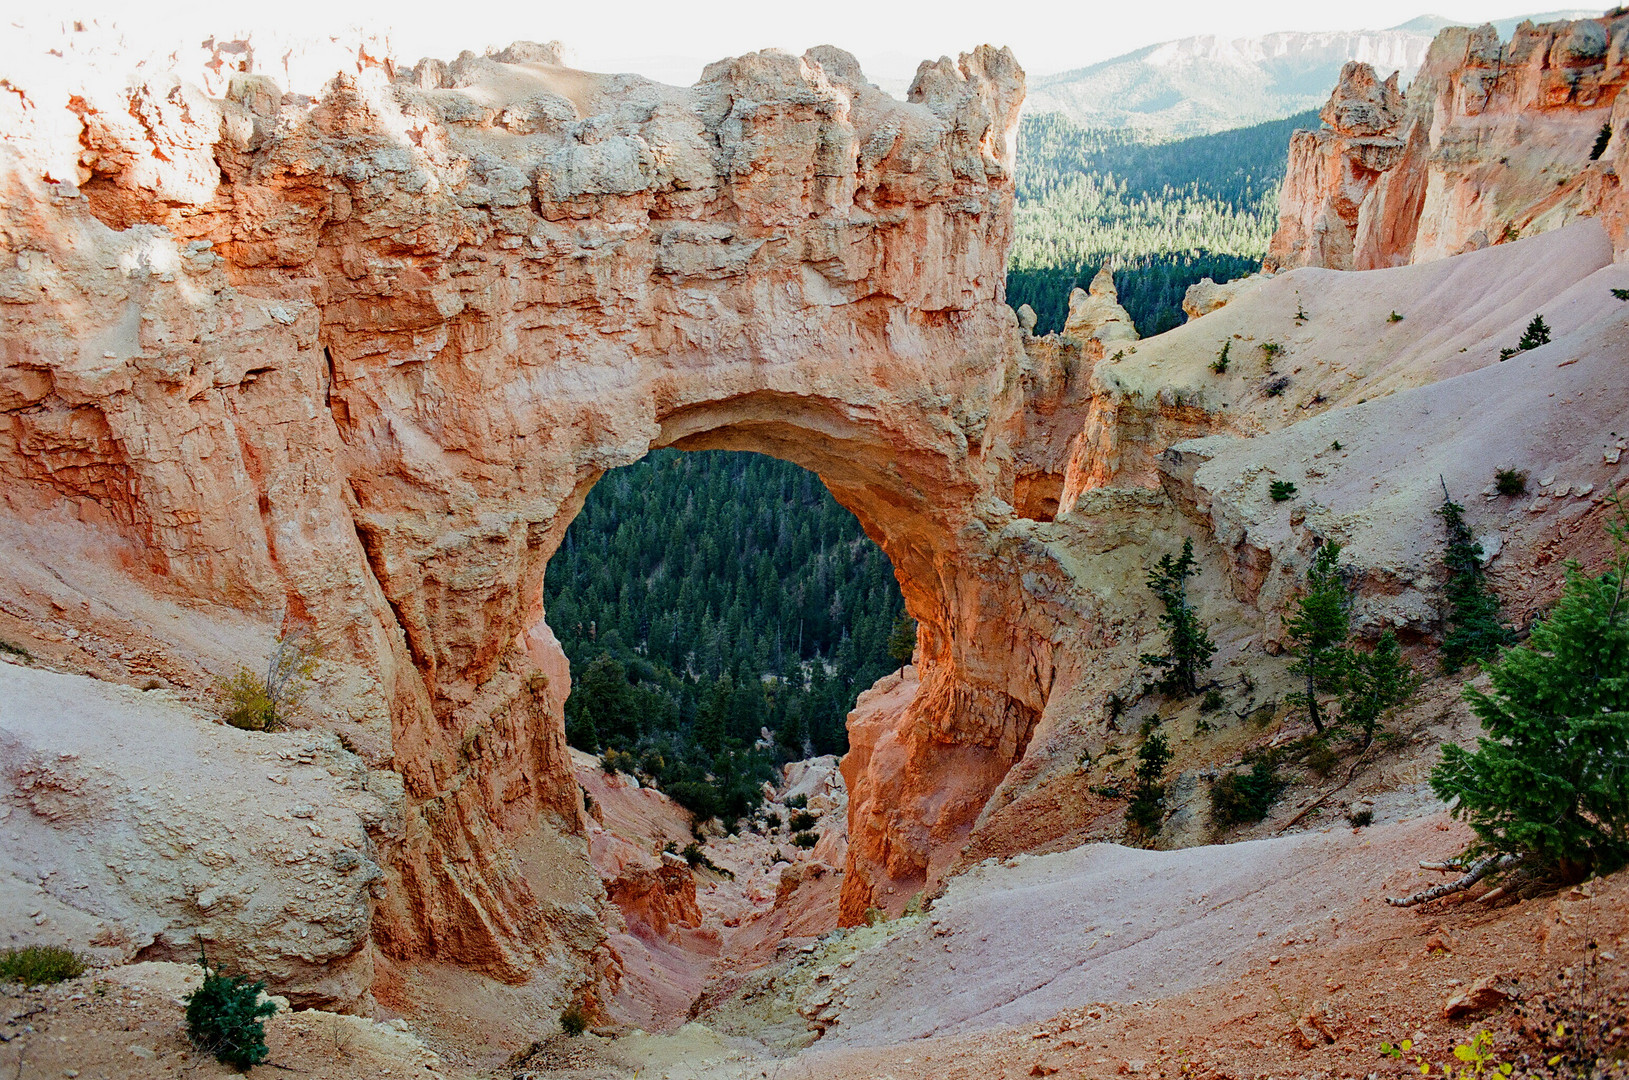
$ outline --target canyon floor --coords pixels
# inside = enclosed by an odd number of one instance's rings
[[[633,1078],[895,1078],[1066,1076],[1367,1076],[1415,1072],[1379,1055],[1379,1043],[1410,1038],[1428,1061],[1445,1062],[1480,1029],[1494,1032],[1504,1061],[1541,1052],[1514,1010],[1523,998],[1596,1008],[1626,989],[1622,950],[1629,944],[1629,874],[1518,901],[1441,903],[1403,911],[1382,901],[1433,876],[1410,867],[1419,857],[1455,851],[1465,835],[1441,813],[1361,829],[1333,828],[1270,840],[1157,852],[1102,845],[984,865],[958,879],[930,912],[822,937],[762,971],[733,996],[669,1034],[548,1035],[510,1055],[476,1037],[412,1031],[405,1020],[375,1021],[312,1010],[280,1013],[267,1025],[273,1071],[334,1079],[371,1076]],[[4,993],[0,1069],[22,1077],[134,1078],[227,1075],[229,1071],[191,1049],[184,1038],[181,995],[198,980],[195,967],[144,963],[94,972],[55,988]],[[825,1037],[801,1052],[787,1047],[811,1010],[828,1026]],[[1600,946],[1590,979],[1579,978],[1590,941]]]

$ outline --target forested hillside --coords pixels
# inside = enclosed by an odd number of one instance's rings
[[[1082,129],[1057,113],[1022,119],[1018,146],[1016,235],[1009,261],[1008,302],[1015,308],[1027,302],[1038,314],[1037,334],[1062,329],[1070,289],[1085,285],[1104,263],[1113,264],[1120,298],[1145,337],[1182,323],[1181,299],[1188,286],[1206,276],[1222,282],[1257,270],[1276,224],[1278,189],[1284,175],[1289,139],[1294,130],[1318,125],[1315,112],[1255,126],[1173,142],[1151,143],[1130,130]]]
[[[645,772],[703,816],[744,814],[773,760],[847,751],[845,717],[859,692],[901,663],[888,652],[903,606],[890,564],[849,512],[838,506],[815,475],[792,464],[748,453],[656,451],[640,462],[610,473],[593,489],[547,570],[545,594],[547,617],[572,663],[573,691],[567,703],[567,738],[580,749],[629,751]],[[751,749],[765,726],[774,733],[776,749]],[[903,623],[895,651],[908,657],[909,627]]]

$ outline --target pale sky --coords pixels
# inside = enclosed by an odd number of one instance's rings
[[[0,15],[7,23],[93,18],[181,39],[202,35],[233,36],[269,24],[287,32],[323,32],[358,25],[374,30],[389,28],[395,55],[411,64],[424,54],[450,59],[466,47],[478,51],[515,40],[561,40],[571,47],[578,66],[595,71],[636,71],[668,82],[692,83],[705,62],[770,46],[797,53],[815,44],[832,43],[855,53],[872,79],[909,79],[919,60],[958,53],[983,42],[1010,45],[1032,76],[1078,67],[1160,41],[1204,33],[1240,37],[1281,30],[1380,29],[1428,12],[1472,24],[1546,8],[1543,2],[1527,6],[1472,0],[1373,0],[1361,5],[1264,0],[1240,4],[1201,0],[1058,2],[1051,0],[945,0],[930,4],[892,0],[825,0],[819,3],[789,3],[782,0],[546,0],[540,2],[404,0],[386,4],[346,0],[263,0],[249,5],[223,0],[65,0],[47,4],[0,0]]]

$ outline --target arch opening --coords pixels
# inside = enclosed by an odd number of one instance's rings
[[[792,760],[847,753],[846,717],[860,692],[909,661],[914,641],[892,565],[852,513],[838,504],[815,473],[767,454],[727,450],[683,452],[668,447],[598,478],[550,559],[544,581],[545,618],[569,661],[572,690],[564,705],[567,743],[655,783],[702,819],[718,816],[728,828],[752,811],[771,769]]]

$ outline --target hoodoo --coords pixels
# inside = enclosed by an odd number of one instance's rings
[[[1280,217],[1267,261],[1269,267],[1323,266],[1338,269],[1374,269],[1445,257],[1551,229],[1586,216],[1600,218],[1620,255],[1629,249],[1629,198],[1621,179],[1629,163],[1629,40],[1622,15],[1520,27],[1506,44],[1492,26],[1450,27],[1439,34],[1405,94],[1394,76],[1383,83],[1369,64],[1349,62],[1322,113],[1323,129],[1297,133],[1292,141]],[[1603,148],[1595,149],[1604,132],[1611,132]]]

